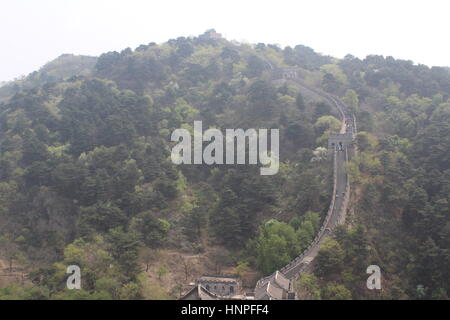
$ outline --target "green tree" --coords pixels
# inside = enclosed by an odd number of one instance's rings
[[[331,239],[327,239],[323,245],[322,245],[316,258],[317,266],[314,272],[319,278],[332,279],[335,275],[340,273],[343,269],[344,265],[344,252],[340,245],[337,241]]]
[[[350,291],[344,286],[331,283],[324,288],[322,292],[322,296],[324,300],[350,300],[352,299],[352,295]]]
[[[256,241],[256,258],[258,269],[262,271],[264,274],[268,274],[282,267],[295,257],[299,252],[295,230],[288,224],[274,220],[270,220],[261,229],[258,239]]]
[[[299,294],[300,299],[305,300],[321,300],[321,293],[319,284],[317,279],[314,275],[306,273],[302,273],[299,280],[296,282],[295,287],[296,290]]]
[[[135,231],[141,235],[141,238],[144,244],[154,249],[158,248],[162,246],[167,236],[170,227],[170,223],[166,220],[161,218],[156,218],[154,213],[150,211],[146,211],[139,214],[133,218],[131,222],[130,229]]]
[[[107,236],[110,243],[109,250],[115,262],[123,273],[125,277],[131,280],[136,280],[137,276],[141,271],[138,261],[139,248],[140,246],[139,237],[136,233],[132,232],[125,232],[122,227],[117,227],[110,230]]]
[[[351,89],[347,89],[345,95],[342,99],[347,106],[352,110],[355,112],[356,111],[357,111],[359,104],[359,100],[358,95],[355,91]]]
[[[296,104],[298,108],[299,109],[303,111],[305,108],[306,107],[304,99],[302,94],[299,92],[296,97]]]

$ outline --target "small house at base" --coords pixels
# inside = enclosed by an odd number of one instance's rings
[[[239,278],[234,276],[218,276],[204,275],[198,280],[198,284],[202,286],[211,292],[220,296],[233,296],[238,294],[241,292],[242,286],[241,282]]]

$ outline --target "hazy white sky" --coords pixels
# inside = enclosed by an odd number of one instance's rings
[[[429,65],[450,66],[450,1],[446,0],[374,0],[370,1],[360,0],[273,0],[269,1],[231,0],[221,1],[207,0],[48,0],[0,0],[0,81],[10,80],[33,71],[63,53],[94,55],[113,50],[121,50],[127,47],[135,48],[139,45],[151,42],[163,42],[171,38],[202,34],[206,29],[214,28],[229,39],[242,40],[254,43],[261,42],[288,45],[304,44],[324,54],[342,57],[349,53],[361,57],[371,54],[391,55],[395,57]]]

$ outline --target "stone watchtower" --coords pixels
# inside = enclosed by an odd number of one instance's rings
[[[350,133],[330,134],[328,141],[328,148],[329,152],[344,150],[348,149],[348,148],[352,147],[353,143],[354,136],[353,133],[349,132]]]
[[[281,77],[284,79],[296,79],[298,76],[297,70],[294,68],[285,68],[281,69]]]

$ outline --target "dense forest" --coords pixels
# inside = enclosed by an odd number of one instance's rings
[[[321,55],[306,46],[284,47],[261,43],[253,45],[228,41],[209,31],[197,37],[173,39],[161,44],[151,43],[95,57],[64,55],[26,77],[0,86],[0,257],[5,269],[24,270],[27,279],[0,285],[0,299],[174,299],[195,274],[186,272],[185,280],[166,283],[163,278],[177,271],[160,261],[161,254],[167,252],[203,256],[214,265],[240,275],[251,287],[253,277],[268,275],[301,253],[313,240],[327,211],[332,191],[332,164],[327,159],[327,135],[340,130],[339,112],[325,101],[304,94],[293,83],[273,81],[279,68],[295,67],[304,83],[340,97],[356,115],[359,133],[356,138],[358,154],[348,165],[353,192],[348,220],[320,250],[312,273],[302,275],[296,286],[302,299],[449,299],[450,232],[450,72],[447,68],[429,67],[390,57],[369,56],[362,60],[349,55],[342,59]],[[194,120],[203,120],[203,128],[278,128],[280,132],[280,171],[274,176],[261,176],[256,165],[174,165],[171,161],[171,133],[179,127],[193,131]],[[383,290],[374,293],[366,289],[366,267],[375,263],[382,268]],[[67,265],[81,266],[83,278],[82,290],[65,290]]]

